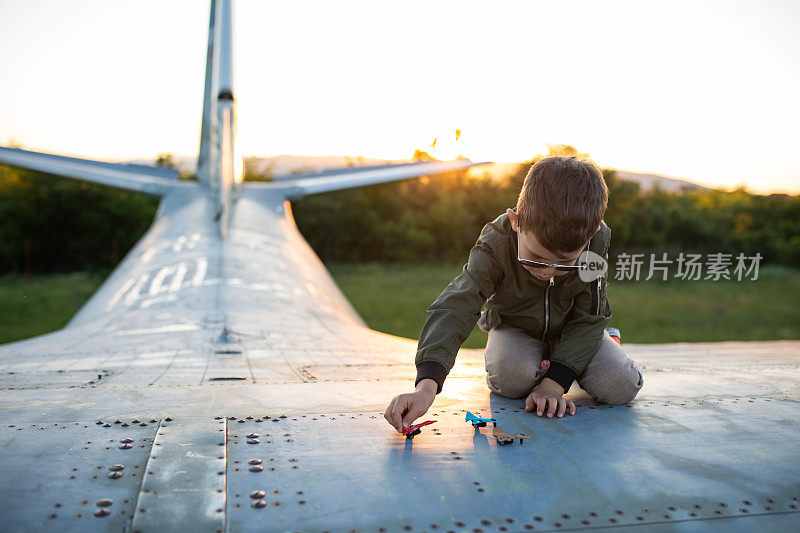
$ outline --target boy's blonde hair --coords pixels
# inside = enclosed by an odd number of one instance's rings
[[[532,233],[543,247],[555,254],[566,254],[582,248],[596,232],[607,208],[608,190],[599,168],[591,161],[581,160],[574,156],[551,156],[543,159],[531,167],[524,181],[517,203],[517,211],[520,231]]]

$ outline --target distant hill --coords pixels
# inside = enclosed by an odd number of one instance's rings
[[[410,159],[400,160],[377,159],[358,156],[309,156],[284,154],[271,157],[246,157],[245,162],[249,172],[278,176],[294,173],[311,172],[335,168],[410,162]],[[709,188],[684,179],[668,177],[654,174],[615,169],[620,179],[639,183],[643,191],[651,190],[657,183],[664,190],[676,192],[686,190],[698,189],[709,190]],[[515,172],[520,163],[508,162],[498,162],[472,169],[476,175],[487,174],[492,177],[503,177]],[[176,156],[172,158],[180,171],[195,173],[196,157]],[[153,160],[136,160],[129,163],[153,165]]]
[[[616,169],[616,175],[621,179],[636,182],[640,184],[642,190],[646,191],[651,189],[657,184],[663,190],[675,192],[697,189],[706,190],[711,190],[710,188],[697,184],[687,180],[662,176],[654,174],[642,173]]]

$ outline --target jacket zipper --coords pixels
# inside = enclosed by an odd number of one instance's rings
[[[600,296],[602,279],[601,278],[597,278],[597,302],[596,315],[600,315]]]
[[[545,296],[545,315],[544,326],[542,335],[541,340],[545,342],[545,339],[549,324],[549,293],[550,289],[554,284],[553,276],[549,280],[549,284],[546,289]]]

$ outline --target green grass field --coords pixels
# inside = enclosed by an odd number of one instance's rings
[[[620,329],[624,342],[641,343],[659,343],[687,341],[761,340],[800,339],[800,271],[778,268],[762,268],[756,281],[643,281],[609,282],[608,295],[613,314],[610,325]],[[368,324],[374,329],[409,338],[417,338],[424,322],[426,309],[450,281],[461,272],[461,265],[354,265],[337,264],[328,266],[338,284]],[[486,334],[476,327],[463,346],[474,348],[485,347]]]
[[[0,343],[10,342],[53,331],[62,328],[105,279],[102,274],[71,273],[67,274],[36,275],[27,280],[17,275],[0,275]]]
[[[620,329],[625,342],[648,343],[698,341],[800,339],[800,271],[778,268],[762,268],[757,281],[645,281],[610,282],[608,292],[613,314],[611,325]],[[339,285],[361,315],[373,329],[409,338],[417,338],[424,322],[425,310],[452,278],[460,273],[462,265],[421,265],[335,264],[328,267]],[[34,276],[29,280],[13,275],[0,276],[0,344],[60,329],[103,282],[102,274],[56,274],[44,276]],[[474,348],[485,346],[486,334],[476,328],[464,346]]]

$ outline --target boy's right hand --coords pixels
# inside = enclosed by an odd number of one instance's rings
[[[426,378],[420,381],[417,385],[415,392],[403,394],[394,397],[385,411],[384,416],[389,423],[402,435],[402,427],[408,427],[418,418],[425,414],[433,402],[436,395],[437,385],[435,381]]]

